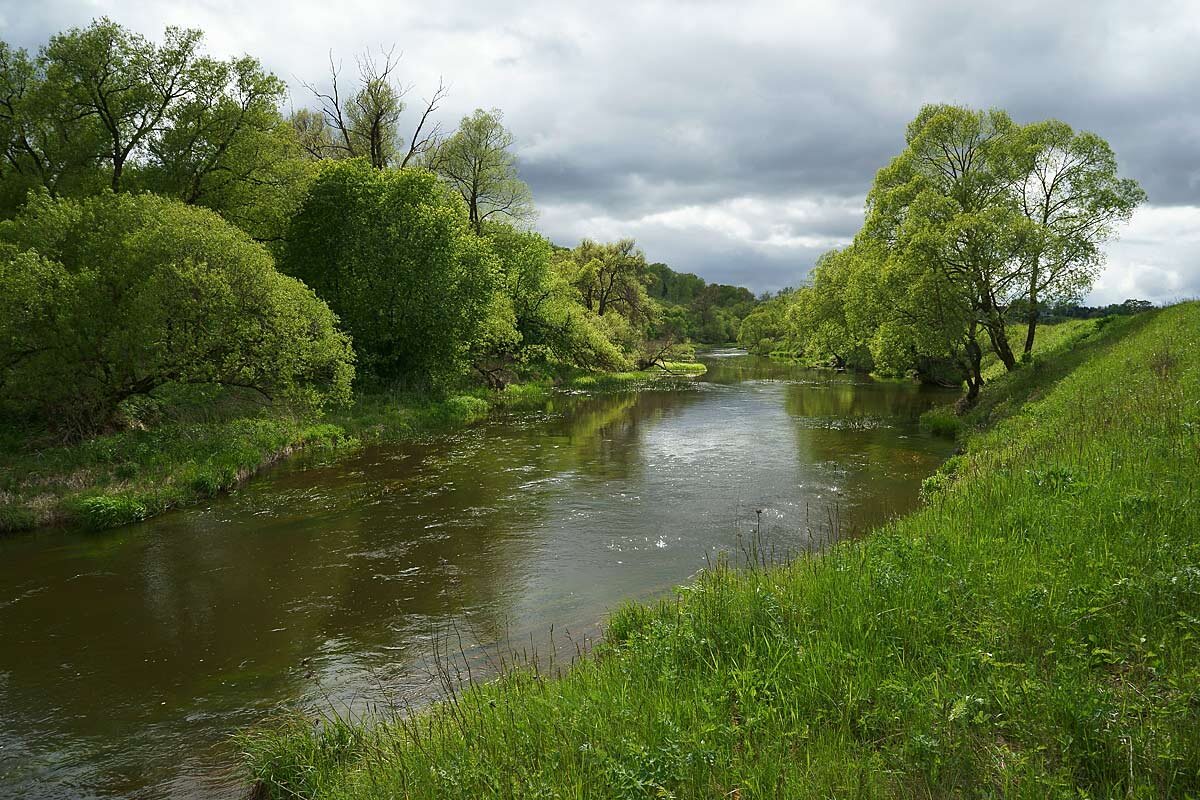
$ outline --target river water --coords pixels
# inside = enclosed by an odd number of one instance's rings
[[[435,649],[492,653],[533,648],[566,652],[595,634],[605,611],[627,599],[651,598],[686,580],[720,552],[737,552],[759,538],[781,553],[820,545],[833,527],[850,536],[916,505],[919,483],[949,454],[950,444],[918,432],[918,413],[950,397],[944,392],[774,363],[729,350],[707,354],[704,378],[603,395],[558,394],[541,410],[503,415],[467,429],[402,444],[373,447],[336,463],[290,462],[209,503],[101,535],[54,530],[0,540],[0,798],[235,797],[245,795],[230,734],[286,707],[354,709],[376,703],[419,702],[436,690],[429,667]]]

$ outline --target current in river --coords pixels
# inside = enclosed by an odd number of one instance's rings
[[[830,535],[854,536],[917,505],[919,484],[950,453],[953,444],[918,431],[919,413],[954,396],[944,391],[789,365],[719,349],[702,355],[709,372],[696,380],[658,382],[643,390],[588,395],[560,392],[538,410],[498,415],[469,428],[397,444],[374,446],[337,461],[294,460],[273,469],[228,495],[133,526],[97,534],[52,529],[0,540],[0,798],[244,797],[246,790],[230,735],[282,710],[360,709],[383,703],[421,703],[438,691],[430,666],[446,653],[546,650],[568,653],[598,634],[605,613],[622,602],[664,595],[723,553],[737,557],[753,540],[781,555],[821,546]]]

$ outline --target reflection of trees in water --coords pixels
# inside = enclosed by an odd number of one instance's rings
[[[873,381],[858,378],[815,385],[797,383],[786,386],[785,407],[799,425],[800,448],[811,462],[838,465],[840,494],[825,503],[837,503],[842,516],[843,533],[858,533],[916,507],[920,483],[952,450],[949,443],[919,434],[914,423],[923,411],[948,399],[948,393],[914,385]]]
[[[788,412],[794,416],[808,418],[826,418],[833,420],[875,418],[903,423],[913,421],[924,411],[940,402],[946,402],[950,397],[944,392],[927,390],[917,385],[868,381],[855,382],[839,381],[817,385],[796,383],[788,386],[785,401]]]
[[[399,574],[381,577],[378,570],[350,569],[328,615],[360,641],[403,639],[434,619],[469,616],[472,632],[483,638],[502,638],[512,610],[511,595],[528,577],[529,552],[540,545],[538,531],[545,520],[548,500],[569,493],[574,482],[582,477],[610,480],[625,478],[640,462],[639,441],[645,426],[653,424],[667,410],[689,401],[695,393],[647,392],[582,396],[556,395],[545,410],[551,418],[530,423],[527,415],[472,428],[422,446],[404,447],[408,457],[385,475],[370,471],[378,486],[378,502],[363,502],[337,524],[351,533],[360,552],[382,552],[381,565]]]
[[[549,497],[568,491],[575,475],[622,478],[637,461],[639,432],[685,395],[664,392],[554,397],[549,421],[516,417],[416,443],[369,450],[351,459],[305,470],[286,468],[215,502],[212,512],[190,511],[167,515],[130,529],[88,538],[63,534],[72,549],[68,557],[41,542],[9,549],[1,577],[6,588],[34,582],[35,591],[0,614],[9,752],[30,749],[13,741],[16,730],[38,739],[112,741],[129,746],[122,763],[96,763],[106,773],[93,784],[144,783],[152,774],[169,775],[177,765],[167,740],[209,741],[297,693],[319,675],[352,677],[378,660],[381,647],[396,663],[420,655],[420,638],[435,620],[469,617],[470,633],[499,640],[505,633],[511,591],[520,586]],[[239,712],[240,723],[227,719],[215,730],[206,715],[210,713]],[[132,738],[137,731],[157,739],[139,751]]]

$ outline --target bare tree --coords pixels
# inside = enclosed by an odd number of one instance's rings
[[[431,122],[431,118],[449,91],[441,80],[432,96],[424,102],[423,110],[411,135],[406,138],[400,133],[401,120],[406,107],[405,98],[413,87],[398,81],[396,73],[401,59],[393,47],[376,55],[366,52],[356,57],[358,79],[356,87],[348,92],[342,81],[342,67],[329,55],[329,88],[322,89],[308,82],[303,84],[319,102],[320,124],[315,121],[313,112],[302,110],[292,115],[293,123],[307,152],[315,158],[367,158],[376,169],[394,166],[403,168],[435,146],[440,134],[440,126]]]

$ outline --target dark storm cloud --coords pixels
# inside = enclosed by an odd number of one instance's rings
[[[1200,46],[1200,18],[1193,3],[1055,2],[952,3],[946,2],[688,3],[450,2],[385,7],[370,1],[236,3],[231,0],[53,0],[35,5],[0,0],[4,38],[33,48],[54,31],[104,13],[151,36],[168,23],[202,27],[216,51],[253,53],[298,88],[298,79],[320,77],[330,47],[346,58],[363,47],[398,42],[417,96],[442,74],[454,87],[444,118],[448,125],[476,106],[501,108],[520,145],[521,169],[542,211],[540,228],[564,244],[582,236],[636,235],[650,257],[719,280],[765,289],[797,283],[820,252],[853,236],[873,173],[902,147],[904,126],[926,101],[1004,107],[1021,123],[1053,116],[1106,137],[1116,149],[1124,172],[1142,182],[1154,204],[1134,219],[1138,243],[1113,251],[1112,267],[1098,291],[1147,293],[1200,292],[1195,263],[1200,246],[1180,233],[1200,220]]]

